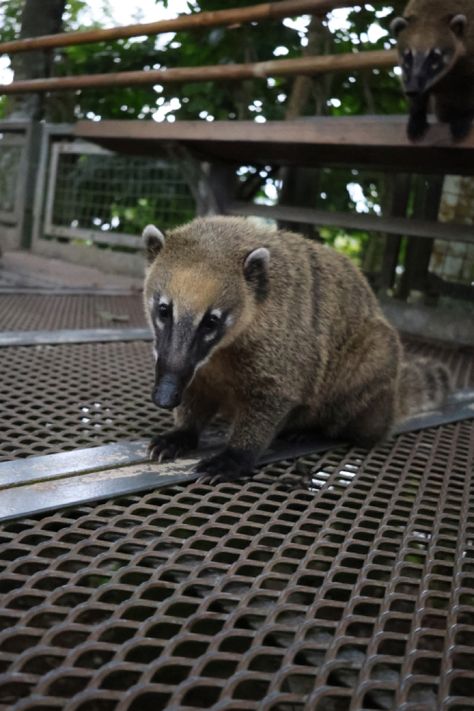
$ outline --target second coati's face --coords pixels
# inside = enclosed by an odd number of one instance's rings
[[[435,86],[454,66],[458,60],[465,52],[464,37],[467,21],[466,16],[461,14],[448,14],[441,20],[418,16],[413,14],[406,17],[399,17],[392,21],[391,30],[397,38],[404,89],[407,96],[414,96],[425,93]]]
[[[166,238],[156,227],[149,225],[143,232],[149,264],[144,287],[145,310],[154,335],[155,377],[152,399],[157,406],[171,410],[180,404],[183,394],[198,369],[207,363],[216,351],[231,344],[253,319],[258,301],[264,298],[269,252],[263,247],[255,249],[238,263],[217,264],[212,257],[175,237]]]

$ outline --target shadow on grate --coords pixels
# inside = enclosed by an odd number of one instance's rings
[[[0,295],[0,330],[8,331],[49,330],[57,330],[73,328],[82,329],[115,327],[146,327],[141,295],[114,296],[98,295]]]
[[[0,704],[18,711],[42,711],[46,709],[141,711],[165,709],[264,709],[268,711],[388,709],[454,711],[474,707],[474,483],[472,425],[466,422],[404,435],[369,452],[344,448],[262,468],[254,480],[241,484],[191,484],[7,524],[0,529]],[[305,488],[287,487],[305,478]]]

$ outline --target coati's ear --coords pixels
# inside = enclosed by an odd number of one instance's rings
[[[144,240],[147,259],[150,264],[153,261],[163,247],[165,242],[165,238],[163,234],[156,226],[149,224],[144,229],[142,235]]]
[[[456,14],[450,21],[449,26],[456,36],[463,37],[467,22],[467,17],[463,14]]]
[[[265,247],[259,247],[248,254],[244,261],[244,275],[247,282],[253,286],[258,301],[262,301],[266,298],[268,291],[268,274],[270,258],[270,251]]]
[[[408,23],[406,19],[402,17],[396,17],[391,21],[390,26],[390,30],[392,34],[396,37],[398,36],[400,32],[408,26]]]

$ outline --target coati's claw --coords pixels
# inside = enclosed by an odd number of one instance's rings
[[[196,465],[195,472],[204,474],[202,481],[209,483],[215,483],[219,481],[231,481],[250,476],[255,463],[255,457],[246,451],[233,448],[228,448],[220,453],[203,459]]]
[[[198,441],[197,435],[193,432],[186,430],[177,430],[161,435],[156,435],[151,440],[148,449],[148,455],[150,460],[155,461],[162,462],[176,459],[179,456],[197,447]]]

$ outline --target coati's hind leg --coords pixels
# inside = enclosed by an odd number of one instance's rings
[[[182,403],[174,411],[174,416],[176,427],[171,431],[152,437],[148,449],[149,458],[160,462],[173,459],[197,448],[200,434],[217,410],[216,404],[207,399],[198,397],[189,389],[184,394]]]
[[[397,334],[386,322],[380,320],[368,324],[365,334],[358,335],[353,342],[348,344],[345,359],[346,363],[350,363],[350,367],[335,375],[335,391],[330,401],[326,416],[325,431],[329,436],[345,439],[362,446],[369,447],[388,436],[395,422],[397,415],[397,400],[398,378],[401,354],[401,346]]]

